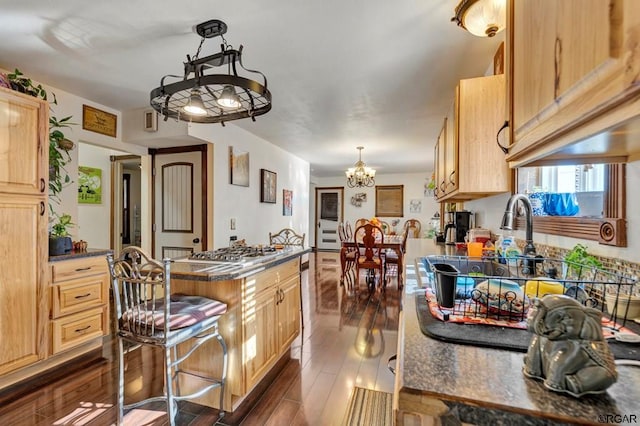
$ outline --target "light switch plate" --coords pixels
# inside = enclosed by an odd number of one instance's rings
[[[236,228],[236,220],[235,218],[231,218],[230,221],[230,228],[231,230],[235,230]]]

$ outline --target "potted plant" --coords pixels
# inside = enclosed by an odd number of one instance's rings
[[[602,263],[597,258],[587,253],[587,246],[580,244],[576,244],[572,249],[568,251],[564,257],[564,266],[568,268],[564,271],[564,276],[566,277],[568,273],[575,277],[580,277],[585,267],[590,268],[602,268]]]
[[[65,254],[71,252],[73,245],[68,229],[75,225],[71,221],[71,215],[65,213],[59,216],[53,213],[54,219],[55,217],[49,236],[49,255],[53,256]]]

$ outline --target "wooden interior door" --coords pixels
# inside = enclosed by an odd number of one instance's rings
[[[154,253],[154,258],[177,258],[187,256],[194,252],[202,251],[206,244],[206,147],[198,146],[153,151],[154,175],[154,221],[153,225]]]

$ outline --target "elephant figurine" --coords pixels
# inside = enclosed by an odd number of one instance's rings
[[[603,335],[601,327],[602,313],[596,309],[584,306],[574,299],[564,295],[550,294],[538,299],[533,299],[528,313],[527,322],[528,329],[534,333],[524,360],[523,372],[525,376],[543,381],[545,387],[553,391],[567,393],[575,397],[591,394],[602,393],[618,379],[613,356]]]

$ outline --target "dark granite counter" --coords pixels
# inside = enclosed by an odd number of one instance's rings
[[[423,294],[426,274],[421,262],[415,262],[415,272],[408,270],[403,303],[403,317],[399,338],[399,356],[401,376],[397,378],[397,386],[401,395],[408,395],[407,399],[420,397],[422,402],[432,400],[442,403],[462,421],[477,424],[599,424],[605,423],[636,424],[640,421],[640,368],[631,366],[618,366],[618,381],[603,394],[577,398],[549,391],[538,381],[526,378],[522,372],[524,353],[448,343],[425,336],[419,326],[415,302],[416,294]],[[446,249],[432,244],[423,255],[444,254]],[[441,408],[439,413],[435,411],[429,415],[445,415]]]
[[[311,248],[303,248],[295,247],[276,251],[275,253],[263,256],[256,257],[252,260],[241,262],[217,262],[197,260],[181,259],[176,259],[171,266],[171,276],[180,279],[198,281],[220,281],[244,278],[289,261],[310,252]]]
[[[49,262],[52,262],[68,260],[80,258],[99,256],[105,256],[113,251],[109,249],[98,249],[90,248],[83,251],[72,251],[66,254],[54,256],[49,256]]]

